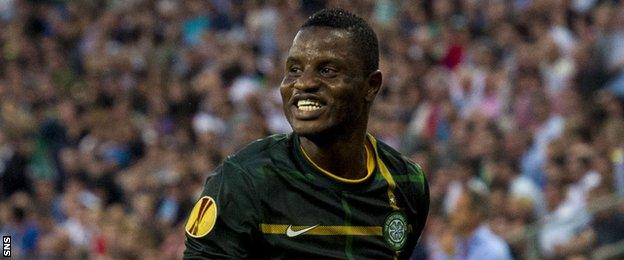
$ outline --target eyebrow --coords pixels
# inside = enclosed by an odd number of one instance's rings
[[[285,62],[286,63],[290,63],[299,61],[300,59],[296,57],[290,56],[288,56]]]
[[[345,64],[348,62],[344,59],[340,59],[336,57],[332,56],[328,56],[330,57],[323,57],[320,61],[319,63],[332,63],[341,64]],[[299,56],[288,56],[285,62],[286,64],[290,63],[299,62],[302,60]]]

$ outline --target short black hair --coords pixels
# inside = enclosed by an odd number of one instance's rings
[[[342,9],[323,9],[310,16],[301,27],[300,30],[309,27],[326,27],[339,29],[343,29],[351,33],[356,53],[361,53],[360,58],[363,64],[364,72],[367,74],[377,70],[379,65],[379,53],[378,40],[376,34],[367,22],[362,18],[356,15]]]

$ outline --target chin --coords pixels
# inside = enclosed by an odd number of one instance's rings
[[[293,132],[300,136],[307,137],[320,136],[324,135],[328,133],[331,127],[324,124],[319,124],[319,122],[307,121],[300,121],[291,122],[291,127],[293,130]]]
[[[291,125],[294,131],[298,136],[305,137],[309,139],[318,140],[325,140],[339,137],[343,136],[347,133],[349,128],[346,129],[342,127],[336,125],[326,126],[321,126],[317,125],[315,126],[297,125]]]
[[[327,132],[323,128],[311,127],[298,127],[292,126],[293,130],[293,132],[300,136],[307,137],[317,136],[322,135]]]

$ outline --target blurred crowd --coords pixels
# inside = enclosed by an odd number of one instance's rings
[[[431,211],[426,229],[413,258],[469,257],[473,248],[464,244],[472,234],[483,234],[504,244],[514,258],[526,258],[531,249],[543,258],[588,257],[599,247],[624,240],[624,204],[597,211],[596,206],[610,204],[603,199],[624,197],[624,1],[606,0],[417,0],[411,1],[377,0],[352,1],[334,0],[152,0],[0,0],[0,233],[13,235],[13,255],[27,257],[179,259],[184,249],[184,222],[211,171],[228,155],[257,138],[291,131],[282,113],[278,87],[284,72],[283,59],[299,26],[310,14],[324,7],[340,7],[365,17],[376,30],[380,43],[380,68],[384,74],[383,90],[376,99],[369,124],[370,132],[420,164],[428,176],[431,193]]]

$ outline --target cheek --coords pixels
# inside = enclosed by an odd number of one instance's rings
[[[355,113],[359,113],[359,109],[357,107],[357,103],[352,96],[344,95],[346,96],[335,96],[337,102],[334,103],[334,109],[331,110],[334,112],[334,117],[339,118],[342,122],[342,120],[346,120],[353,117]]]
[[[349,103],[362,103],[365,93],[364,89],[365,89],[364,83],[359,80],[354,79],[346,77],[348,78],[343,79],[338,83],[338,87],[334,87],[334,96],[340,99]]]
[[[339,103],[339,111],[344,112],[346,117],[352,117],[360,114],[363,112],[366,102],[363,93],[356,88],[345,88],[337,92],[335,96],[338,101],[339,99],[338,105]]]
[[[287,85],[283,83],[282,84],[279,89],[283,104],[284,105],[286,105],[292,94],[292,88],[291,88]]]

